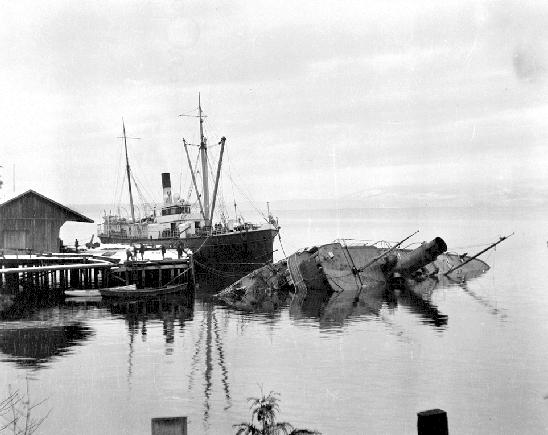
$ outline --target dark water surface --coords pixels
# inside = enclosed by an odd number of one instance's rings
[[[300,427],[314,428],[325,434],[416,433],[416,411],[440,407],[448,412],[450,433],[548,433],[548,294],[545,272],[548,268],[547,226],[548,212],[541,210],[422,209],[409,210],[333,210],[279,212],[283,247],[288,254],[301,247],[344,238],[398,241],[419,228],[416,242],[442,236],[451,249],[472,254],[482,249],[482,245],[514,231],[515,235],[483,258],[493,267],[482,277],[463,283],[443,282],[433,293],[430,305],[401,296],[393,298],[373,295],[366,306],[349,307],[325,317],[312,310],[296,311],[285,307],[273,313],[243,313],[216,304],[208,298],[218,284],[203,284],[193,305],[177,299],[120,304],[66,302],[39,308],[19,303],[0,323],[0,400],[7,395],[9,385],[24,392],[28,381],[32,401],[48,400],[34,411],[37,417],[51,411],[38,433],[48,434],[149,434],[151,417],[188,415],[190,434],[231,434],[233,424],[249,420],[248,398],[273,389],[281,395],[281,419]],[[72,239],[77,227],[63,228],[65,239]],[[278,242],[276,256],[283,256]]]

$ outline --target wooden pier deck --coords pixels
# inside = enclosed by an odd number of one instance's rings
[[[157,287],[169,284],[187,282],[190,288],[194,289],[194,268],[192,256],[188,258],[157,260],[128,261],[122,262],[114,261],[106,257],[82,254],[52,254],[50,255],[16,255],[0,257],[0,293],[9,294],[17,294],[24,291],[62,295],[65,289],[91,289],[103,288],[125,284],[135,284],[139,287]]]

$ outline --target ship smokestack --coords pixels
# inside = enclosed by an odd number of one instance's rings
[[[398,259],[393,271],[394,272],[404,276],[409,276],[414,272],[436,260],[436,258],[447,250],[447,246],[444,240],[439,237],[434,238],[431,242],[423,244],[414,250],[408,253],[403,255]]]
[[[164,205],[168,205],[172,204],[171,183],[170,177],[170,173],[162,173],[162,179],[163,197]]]

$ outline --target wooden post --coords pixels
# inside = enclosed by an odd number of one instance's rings
[[[196,286],[195,271],[195,267],[193,254],[191,254],[190,253],[188,262],[189,261],[190,272],[191,277],[188,277],[188,285],[192,285],[193,291],[195,290]]]
[[[50,276],[48,271],[45,271],[43,277],[44,275],[44,285],[45,289],[49,289],[50,288],[50,284],[49,282]]]
[[[417,413],[417,423],[418,435],[448,435],[448,428],[447,413],[440,409],[432,409]]]
[[[69,285],[72,288],[77,288],[78,286],[78,277],[79,271],[76,269],[72,269],[68,271],[70,276]]]
[[[151,423],[151,435],[187,435],[187,417],[168,417],[166,418],[152,418]]]
[[[5,275],[5,281],[6,293],[14,295],[18,293],[19,291],[18,274],[16,273],[13,273]]]

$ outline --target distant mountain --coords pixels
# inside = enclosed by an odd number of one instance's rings
[[[461,184],[429,185],[409,186],[403,185],[374,189],[364,189],[339,198],[319,199],[277,200],[270,203],[274,209],[316,209],[337,207],[338,208],[404,208],[427,207],[473,207],[477,208],[496,207],[548,207],[548,187],[541,184],[532,183],[528,185],[514,186],[490,184],[482,184],[463,183]]]
[[[341,209],[364,208],[406,208],[464,207],[487,208],[500,207],[507,208],[548,207],[548,187],[541,183],[532,183],[515,186],[507,182],[502,182],[498,184],[494,182],[481,184],[464,182],[459,184],[450,183],[431,185],[420,185],[416,186],[402,185],[371,189],[364,189],[336,198],[317,198],[281,199],[270,201],[272,210],[305,210],[337,208]],[[97,218],[105,212],[115,212],[110,204],[74,204],[68,206],[84,214],[89,213],[91,218]],[[244,212],[254,211],[253,207],[247,203],[242,203],[239,208]],[[121,205],[122,213],[129,211],[129,205]],[[264,207],[261,203],[260,207],[263,212]]]

